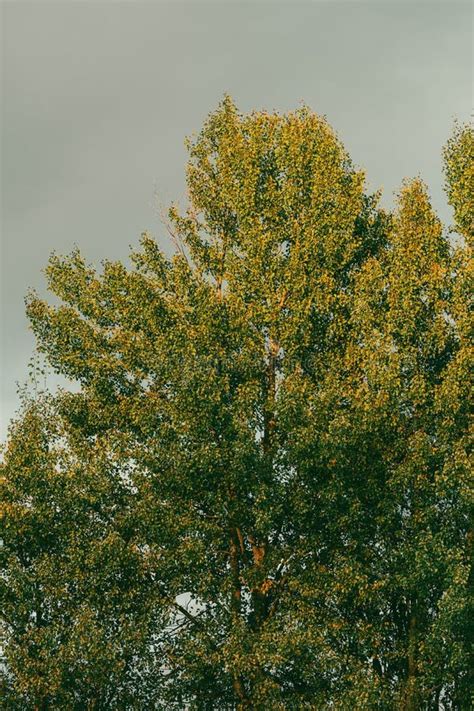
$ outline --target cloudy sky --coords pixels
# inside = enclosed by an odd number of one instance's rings
[[[52,249],[65,254],[77,244],[90,262],[99,263],[102,258],[124,258],[143,230],[149,229],[167,249],[167,241],[159,220],[160,206],[176,199],[183,201],[184,137],[194,132],[227,91],[244,111],[256,108],[289,110],[304,102],[327,118],[339,133],[356,164],[366,169],[371,188],[383,187],[386,204],[390,204],[403,177],[421,174],[429,186],[434,204],[447,224],[451,218],[442,190],[441,151],[456,119],[467,120],[472,103],[472,4],[458,0],[407,0],[245,1],[220,0],[166,1],[61,0],[57,2],[3,0],[0,5],[2,17],[2,177],[1,184],[2,432],[18,404],[15,381],[24,382],[34,345],[24,314],[24,296],[30,286],[44,293],[42,270]]]

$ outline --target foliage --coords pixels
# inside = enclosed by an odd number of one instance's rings
[[[49,287],[61,303],[53,307],[31,293],[26,308],[40,348],[54,369],[79,383],[80,389],[30,403],[12,430],[4,465],[4,588],[6,628],[5,690],[8,708],[207,709],[465,709],[469,708],[470,584],[472,482],[469,467],[469,234],[473,204],[465,184],[472,167],[472,131],[463,127],[445,148],[448,192],[463,241],[452,250],[420,179],[404,183],[393,215],[381,210],[328,123],[305,108],[285,116],[260,112],[242,116],[227,96],[189,146],[188,181],[190,208],[183,214],[173,206],[169,224],[178,249],[169,260],[146,233],[130,268],[108,261],[99,274],[77,251],[65,259],[52,255],[47,271]]]

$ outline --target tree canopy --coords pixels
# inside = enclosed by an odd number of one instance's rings
[[[2,688],[8,709],[470,709],[472,621],[472,480],[469,467],[470,341],[469,295],[474,208],[474,135],[471,127],[458,127],[445,148],[445,176],[459,239],[451,241],[432,208],[426,186],[419,178],[403,183],[394,211],[383,210],[327,121],[304,107],[289,114],[258,112],[242,115],[227,96],[188,145],[188,209],[170,208],[169,226],[177,251],[168,259],[149,234],[144,234],[130,266],[107,260],[98,271],[77,251],[66,257],[52,255],[46,273],[54,305],[30,293],[26,309],[41,352],[54,370],[77,382],[80,387],[30,399],[11,427],[2,468],[2,605],[5,634]]]

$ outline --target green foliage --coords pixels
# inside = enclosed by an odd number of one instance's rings
[[[457,229],[468,241],[471,247],[474,233],[474,130],[472,125],[457,126],[453,135],[447,144],[444,151],[446,184],[449,201],[454,211]]]
[[[241,115],[227,97],[189,145],[189,210],[170,209],[170,228],[179,249],[169,261],[146,233],[130,268],[108,261],[98,273],[76,252],[65,258],[52,256],[47,271],[49,287],[61,303],[54,307],[31,294],[26,308],[41,351],[54,369],[79,383],[79,390],[33,401],[12,429],[4,463],[3,588],[6,632],[4,685],[7,708],[110,709],[465,709],[469,708],[470,584],[472,485],[469,466],[469,248],[466,242],[453,251],[420,180],[404,183],[393,215],[381,210],[329,125],[306,108],[287,115],[260,113]],[[468,132],[456,133],[446,149],[448,189],[459,229],[468,236],[466,176],[472,168],[465,150]]]
[[[121,708],[145,708],[148,697],[144,688],[150,669],[150,633],[160,621],[160,597],[153,585],[153,576],[146,559],[133,537],[133,492],[128,482],[125,462],[115,460],[98,441],[90,445],[68,436],[52,403],[45,397],[27,404],[22,419],[12,427],[3,469],[2,492],[3,522],[2,569],[8,573],[2,582],[2,613],[7,628],[6,663],[8,671],[2,682],[8,708],[115,708],[119,699]]]

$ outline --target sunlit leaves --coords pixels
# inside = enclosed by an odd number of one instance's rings
[[[454,250],[431,206],[427,187],[418,179],[404,182],[393,214],[380,209],[329,123],[305,107],[285,115],[263,112],[242,115],[228,96],[189,143],[187,210],[171,207],[169,231],[177,250],[169,260],[147,233],[132,256],[132,267],[108,261],[97,271],[77,251],[65,258],[53,256],[46,271],[50,288],[61,303],[53,306],[31,294],[26,308],[40,348],[57,371],[79,382],[79,389],[30,406],[12,430],[4,467],[5,610],[21,631],[7,622],[5,691],[11,709],[30,704],[39,708],[280,709],[370,708],[393,709],[464,708],[467,697],[471,480],[469,465],[470,255],[463,241]],[[460,128],[446,147],[448,191],[460,233],[469,238],[470,132]]]

